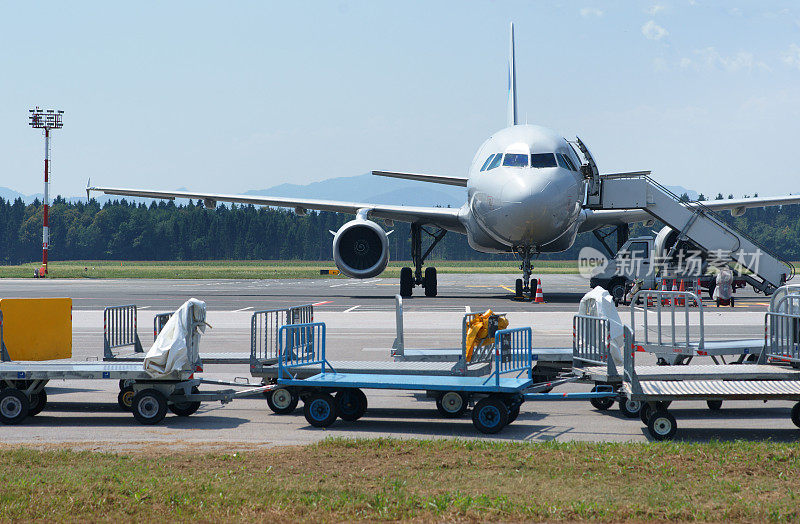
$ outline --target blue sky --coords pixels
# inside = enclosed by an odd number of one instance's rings
[[[89,177],[99,185],[169,189],[178,188],[233,193],[289,182],[304,183],[379,169],[465,175],[475,150],[491,133],[505,126],[508,22],[515,21],[520,119],[553,128],[569,138],[579,134],[592,150],[603,172],[650,169],[659,181],[708,193],[775,195],[800,192],[799,166],[793,155],[800,135],[800,9],[791,2],[711,2],[683,0],[658,2],[156,2],[120,3],[4,2],[0,32],[0,184],[27,193],[41,192],[43,141],[27,124],[27,109],[37,105],[65,110],[65,126],[54,135],[52,192],[79,196]]]

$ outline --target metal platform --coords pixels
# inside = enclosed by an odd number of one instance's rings
[[[688,365],[662,366],[636,366],[635,371],[640,381],[659,380],[666,381],[711,380],[800,380],[800,370],[782,366],[751,364],[700,365],[690,364]],[[584,368],[584,373],[593,381],[613,383],[622,381],[622,377],[618,375],[609,376],[607,368],[598,366]]]
[[[633,400],[644,399],[651,401],[673,400],[677,398],[683,400],[800,400],[800,380],[783,381],[779,380],[738,380],[734,381],[714,380],[654,381],[640,381],[641,391],[633,394],[627,384],[624,388],[626,392],[632,395]]]
[[[250,364],[250,353],[218,352],[214,353],[201,353],[200,358],[203,364]],[[108,362],[143,362],[146,353],[135,353],[117,354],[113,357],[104,360]]]
[[[517,393],[531,385],[533,381],[529,378],[500,377],[499,382],[483,377],[467,377],[447,375],[407,375],[385,374],[367,374],[336,372],[320,373],[304,379],[279,379],[279,383],[284,386],[292,386],[336,388],[387,389],[441,391],[496,392],[503,393]]]
[[[44,380],[68,378],[73,379],[116,379],[139,380],[155,380],[143,368],[142,363],[70,362],[51,363],[15,361],[0,363],[0,378],[7,380]],[[186,379],[193,373],[189,372],[179,373],[175,372],[162,380],[179,380]]]
[[[337,373],[376,374],[385,374],[409,376],[415,375],[442,376],[451,375],[473,377],[479,377],[487,375],[491,370],[491,363],[484,363],[468,366],[462,372],[450,362],[411,361],[388,362],[384,361],[329,361],[330,365]],[[291,373],[299,378],[307,378],[319,373],[319,365],[300,365],[291,367]],[[259,371],[251,373],[255,376],[271,379],[279,377],[279,365],[274,365],[260,367]]]

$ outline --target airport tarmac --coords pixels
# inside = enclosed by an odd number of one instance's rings
[[[332,279],[241,281],[165,280],[0,280],[0,298],[66,296],[73,298],[73,359],[102,359],[103,306],[137,303],[139,307],[139,334],[146,349],[152,341],[152,320],[155,313],[173,310],[191,296],[207,301],[209,329],[201,340],[201,352],[249,352],[250,317],[253,311],[314,302],[316,320],[328,324],[328,359],[390,361],[389,350],[395,335],[394,295],[397,291],[397,279],[377,279],[362,281]],[[45,411],[17,426],[0,426],[0,441],[6,443],[61,444],[90,449],[120,449],[153,441],[192,447],[205,443],[229,443],[233,446],[303,444],[329,437],[487,438],[476,432],[468,416],[458,420],[446,420],[437,415],[433,401],[420,401],[412,394],[390,391],[368,391],[369,409],[365,417],[356,422],[338,421],[325,431],[308,426],[300,407],[293,415],[273,415],[262,398],[238,400],[228,405],[204,404],[196,414],[186,419],[170,415],[157,426],[142,426],[116,406],[117,382],[109,381],[53,381],[48,385],[49,403]],[[440,275],[439,287],[440,296],[432,299],[419,296],[405,300],[406,347],[459,347],[462,314],[490,309],[507,313],[512,327],[532,326],[535,347],[571,347],[572,317],[589,284],[578,275],[544,275],[545,305],[511,300],[513,292],[505,289],[516,275]],[[566,402],[525,402],[518,420],[493,438],[536,441],[559,440],[647,441],[648,434],[639,420],[624,418],[616,407],[603,414],[593,409],[587,401]],[[689,440],[730,439],[795,440],[800,434],[788,417],[792,402],[729,402],[718,412],[710,412],[703,402],[687,402],[671,408],[679,422],[678,438]],[[763,337],[764,312],[769,299],[739,290],[736,309],[705,307],[706,335],[709,339]],[[250,377],[248,365],[206,365],[204,376],[212,378]],[[573,384],[560,387],[557,391],[587,391],[590,385]],[[629,308],[620,307],[622,319],[629,322]]]

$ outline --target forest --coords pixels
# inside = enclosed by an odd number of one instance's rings
[[[352,217],[328,212],[313,212],[301,217],[290,210],[239,205],[206,209],[201,202],[190,202],[180,206],[172,202],[134,203],[123,200],[100,203],[94,199],[88,202],[70,202],[58,196],[50,208],[50,260],[331,260],[332,233]],[[0,264],[15,264],[39,260],[41,255],[43,205],[38,200],[26,205],[21,199],[10,201],[0,198]],[[800,204],[780,207],[750,209],[743,216],[734,218],[722,212],[724,219],[744,231],[765,248],[791,261],[800,261]],[[464,235],[449,233],[433,251],[431,260],[471,260],[510,259],[513,255],[488,255],[471,250]],[[389,238],[392,260],[409,260],[411,251],[409,225],[396,222]],[[584,245],[601,246],[592,234],[581,234],[573,247],[564,252],[542,255],[543,259],[574,260]],[[649,234],[652,230],[639,225],[632,228],[631,235]]]

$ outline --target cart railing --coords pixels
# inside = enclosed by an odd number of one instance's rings
[[[280,328],[285,325],[302,324],[313,322],[313,306],[309,304],[287,308],[264,310],[254,312],[251,318],[251,347],[250,356],[251,372],[261,372],[264,367],[277,364],[280,353],[279,332]]]
[[[132,346],[137,353],[142,353],[143,349],[137,331],[137,307],[133,305],[110,306],[104,309],[104,358],[115,358],[113,350],[118,348]]]
[[[327,361],[325,353],[326,327],[323,322],[312,323],[292,324],[281,326],[278,331],[279,352],[278,365],[278,377],[291,377],[291,371],[292,367],[320,365],[322,374],[326,372],[326,365],[329,371],[334,371]]]
[[[686,291],[641,290],[634,295],[631,304],[631,327],[633,335],[636,336],[636,310],[641,308],[643,320],[643,331],[641,337],[636,337],[637,344],[643,351],[655,353],[665,353],[688,355],[695,355],[704,350],[704,320],[702,307],[696,308],[699,318],[699,337],[692,336],[690,318],[691,304],[695,303],[702,306],[702,301],[697,294]],[[650,313],[655,313],[656,319],[654,326],[650,319]]]
[[[775,291],[770,298],[769,312],[780,313],[796,314],[800,313],[800,284],[783,285]]]
[[[578,314],[573,317],[573,368],[583,368],[587,364],[594,366],[606,366],[610,359],[610,338],[610,322],[607,318]]]
[[[769,360],[783,362],[800,363],[800,314],[793,314],[768,312],[765,316],[765,345],[766,355],[762,362]]]
[[[500,375],[517,372],[518,374],[527,373],[530,379],[532,375],[532,331],[530,327],[499,330],[495,333],[494,351],[494,369],[484,383],[488,383],[492,381],[499,386]]]
[[[174,312],[166,312],[164,313],[160,313],[155,315],[153,322],[153,337],[154,341],[156,340],[161,331],[172,316],[173,316]]]

